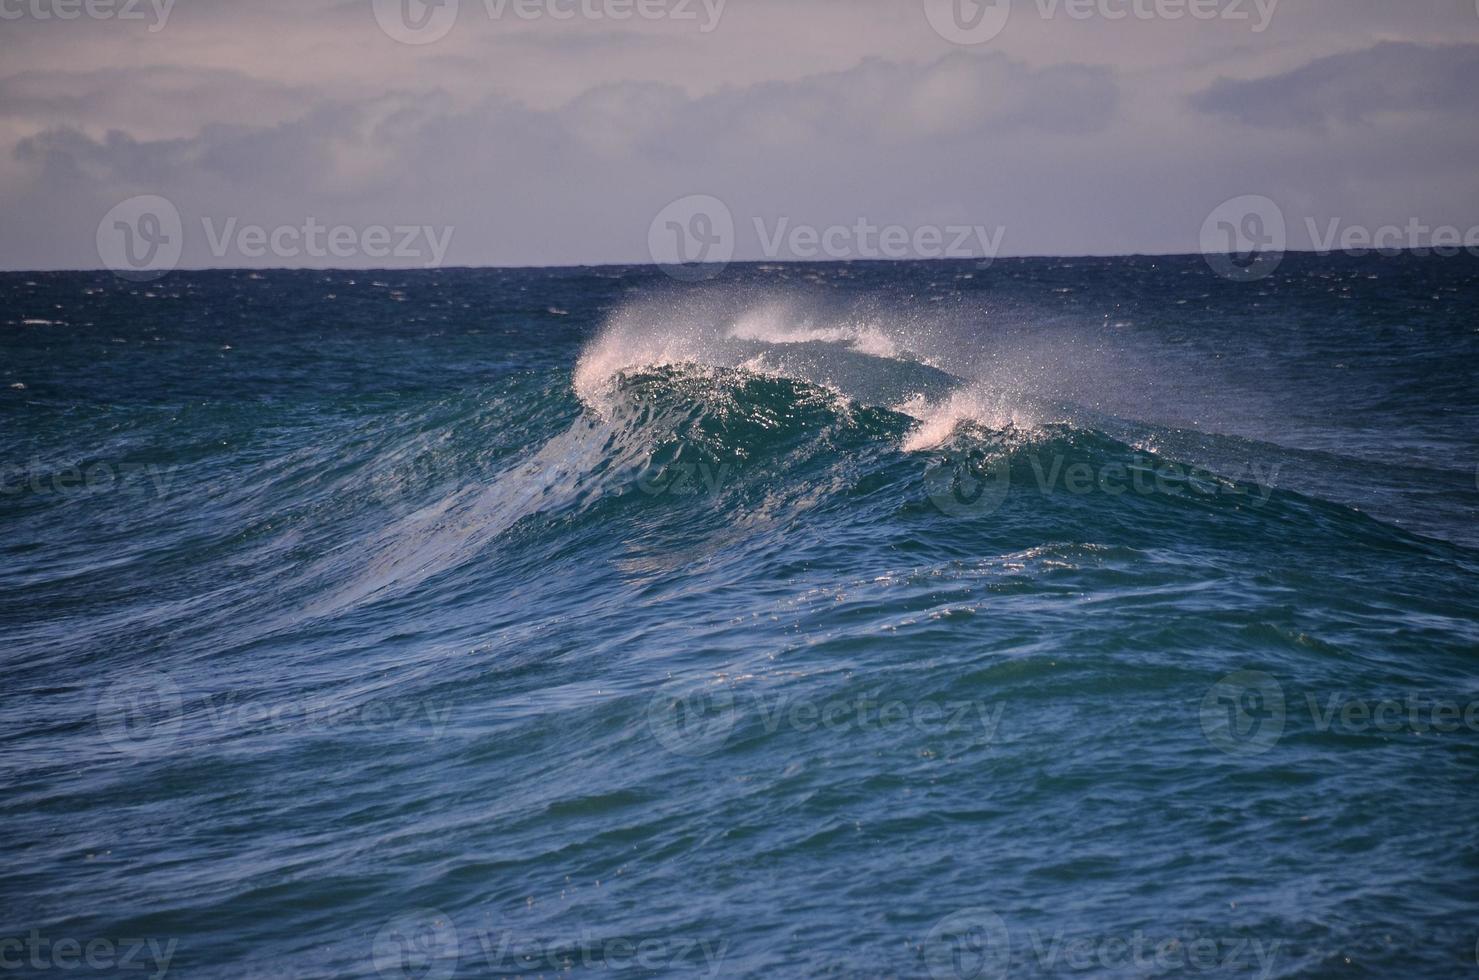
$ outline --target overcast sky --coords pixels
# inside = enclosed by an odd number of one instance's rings
[[[649,261],[654,220],[672,201],[696,194],[720,200],[732,218],[737,258],[761,258],[778,227],[1001,228],[1000,255],[1196,251],[1205,219],[1226,199],[1259,194],[1279,204],[1292,247],[1309,247],[1307,225],[1479,225],[1479,4],[1468,0],[1188,0],[1105,0],[1009,0],[1008,16],[966,0],[816,0],[450,0],[432,9],[412,0],[175,0],[87,0],[0,0],[0,266],[11,269],[99,268],[99,222],[135,195],[160,195],[180,212],[185,266],[542,265]],[[312,254],[291,235],[257,255],[236,237],[244,226],[302,228],[308,221],[350,228],[342,256]],[[428,229],[407,255],[367,256],[366,228]]]

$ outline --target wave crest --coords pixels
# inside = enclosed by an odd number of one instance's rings
[[[1019,395],[953,374],[922,349],[927,347],[928,333],[906,319],[854,312],[831,314],[794,302],[771,299],[749,303],[710,297],[665,306],[651,303],[629,307],[617,313],[581,353],[573,377],[575,392],[587,409],[608,419],[620,403],[620,380],[658,369],[684,368],[685,374],[669,376],[675,383],[681,378],[690,395],[702,395],[691,383],[700,378],[717,384],[717,372],[740,371],[753,376],[788,379],[827,390],[840,400],[871,407],[887,407],[920,423],[904,438],[903,449],[913,451],[940,445],[962,421],[992,428],[1035,426],[1036,415]]]

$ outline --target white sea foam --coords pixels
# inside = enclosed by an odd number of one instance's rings
[[[893,410],[920,420],[921,424],[909,433],[900,447],[907,452],[923,451],[940,446],[948,440],[962,423],[971,423],[995,430],[1007,429],[1032,430],[1039,426],[1034,414],[1025,410],[1018,402],[999,391],[988,390],[983,384],[978,383],[953,391],[945,399],[931,403],[920,395],[894,406]]]
[[[856,321],[818,326],[813,318],[808,316],[797,321],[793,310],[782,304],[773,304],[743,313],[728,331],[729,338],[773,344],[826,343],[840,344],[859,352],[886,359],[900,359],[900,347],[881,324],[866,321]]]
[[[888,404],[892,401],[869,401],[872,391],[850,390],[835,378],[857,372],[857,355],[879,359],[881,370],[866,373],[893,379],[895,388],[910,384],[908,371],[928,373],[931,390],[889,405],[921,422],[902,443],[904,451],[921,451],[943,444],[963,421],[994,429],[1035,427],[1035,414],[1027,408],[1010,364],[990,363],[988,378],[962,378],[954,390],[946,390],[949,378],[930,355],[931,328],[904,317],[823,313],[789,299],[713,297],[665,305],[656,303],[634,304],[617,312],[581,354],[572,378],[577,396],[596,416],[609,417],[614,404],[612,383],[619,374],[658,367],[733,368],[771,377],[786,377],[830,388],[841,396],[872,404]],[[828,344],[848,356],[827,357]]]

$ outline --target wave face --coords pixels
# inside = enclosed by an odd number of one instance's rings
[[[182,976],[545,974],[602,965],[630,973],[960,975],[993,962],[1017,975],[1057,975],[1089,955],[1095,974],[1144,975],[1117,941],[1167,948],[1165,975],[1192,971],[1191,949],[1224,974],[1452,975],[1475,956],[1474,910],[1464,886],[1479,743],[1479,395],[1479,263],[1469,259],[1291,257],[1264,283],[1225,284],[1196,258],[734,267],[719,281],[682,288],[647,270],[184,273],[144,286],[92,274],[3,274],[0,337],[0,626],[8,642],[0,759],[5,785],[0,937],[150,938]]]

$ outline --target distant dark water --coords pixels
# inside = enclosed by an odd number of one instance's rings
[[[1475,972],[1479,923],[1479,261],[1291,256],[1263,283],[1224,283],[1198,258],[733,267],[715,282],[681,288],[651,270],[179,273],[146,285],[88,273],[0,275],[0,705],[0,941],[1,972],[39,972],[77,946],[180,976],[480,976],[513,974],[942,976],[1460,976]]]

